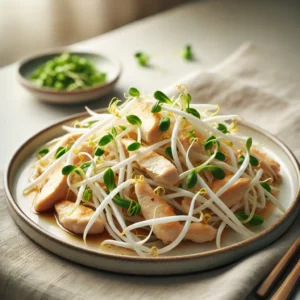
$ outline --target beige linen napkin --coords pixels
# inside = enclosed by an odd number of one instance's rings
[[[7,211],[3,189],[0,185],[0,299],[116,299],[208,299],[237,300],[244,299],[253,289],[268,273],[299,234],[300,219],[298,219],[286,233],[279,240],[268,247],[238,262],[225,267],[210,271],[182,276],[156,277],[128,276],[99,271],[87,268],[62,259],[44,250],[29,240],[13,222]],[[281,75],[272,64],[267,62],[267,56],[250,44],[244,46],[218,67],[208,71],[196,72],[177,82],[188,84],[194,100],[206,103],[217,103],[221,105],[223,112],[237,113],[241,115],[247,120],[273,133],[285,142],[300,159],[300,88],[289,77]]]

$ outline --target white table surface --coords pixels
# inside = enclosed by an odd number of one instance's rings
[[[286,65],[292,66],[291,73],[300,71],[300,20],[299,15],[300,3],[296,1],[263,1],[259,0],[245,1],[226,0],[228,1],[204,1],[191,3],[129,25],[87,41],[74,45],[78,49],[90,50],[107,54],[120,60],[123,66],[123,73],[113,94],[103,98],[96,102],[88,105],[92,108],[104,107],[113,95],[121,96],[131,86],[150,92],[176,82],[180,78],[190,71],[215,65],[229,54],[245,41],[250,41],[266,49],[272,49],[273,53],[277,52],[283,69]],[[0,169],[4,168],[13,152],[22,142],[41,129],[67,116],[84,110],[84,105],[68,106],[51,105],[40,102],[27,93],[16,81],[17,63],[0,69],[0,118],[1,122],[0,131]],[[152,56],[153,68],[147,69],[138,67],[132,55],[138,50],[143,50]],[[197,62],[185,62],[179,57],[178,52],[187,43],[191,44],[197,57]]]

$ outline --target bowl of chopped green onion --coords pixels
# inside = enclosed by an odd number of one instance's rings
[[[110,92],[115,85],[121,73],[121,67],[119,62],[97,53],[70,51],[65,50],[63,51],[57,51],[38,55],[25,59],[20,62],[18,70],[18,79],[22,86],[39,99],[46,102],[70,104],[88,102],[86,101],[96,100]]]

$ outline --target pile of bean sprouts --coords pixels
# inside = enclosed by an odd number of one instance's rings
[[[134,250],[139,256],[156,255],[167,253],[181,243],[192,222],[202,222],[207,223],[217,228],[216,245],[221,248],[221,237],[225,228],[229,227],[246,239],[255,235],[247,225],[258,209],[265,209],[267,201],[272,201],[282,212],[284,209],[275,196],[260,185],[263,180],[267,181],[262,168],[253,168],[249,162],[250,156],[246,143],[249,137],[238,135],[236,123],[244,121],[237,115],[217,115],[219,111],[219,106],[212,104],[188,104],[186,99],[191,99],[186,86],[178,85],[178,94],[167,101],[161,101],[156,99],[151,95],[140,94],[135,88],[136,93],[125,94],[126,101],[122,103],[116,99],[111,102],[107,114],[97,113],[87,108],[89,117],[77,122],[72,126],[62,126],[69,133],[49,142],[46,146],[50,148],[49,152],[37,160],[34,165],[35,173],[24,191],[30,191],[41,187],[45,181],[57,167],[72,165],[75,156],[85,156],[90,165],[78,175],[76,181],[72,180],[74,174],[67,175],[67,183],[70,189],[76,196],[76,206],[83,204],[93,208],[94,212],[84,231],[83,238],[86,239],[89,230],[97,218],[101,217],[111,238],[102,243]],[[206,139],[214,135],[219,144],[226,152],[228,159],[224,161],[216,159],[216,151],[198,154],[201,165],[215,165],[234,175],[216,193],[211,190],[209,176],[205,172],[197,174],[197,190],[186,188],[186,178],[191,170],[195,168],[190,158],[190,151],[197,138],[192,136],[189,141],[190,145],[186,151],[178,137],[183,126],[188,126],[193,130],[199,133]],[[133,190],[135,183],[142,180],[147,181],[160,196],[174,208],[177,216],[156,218],[154,213],[153,219],[145,220],[140,213],[130,217],[124,209],[118,206],[111,200],[118,194],[129,196],[128,191]],[[135,104],[146,102],[152,106],[159,105],[163,116],[167,115],[171,118],[172,130],[167,134],[162,134],[159,142],[148,145],[142,138],[141,127],[130,124],[126,118]],[[136,159],[152,151],[162,154],[167,146],[171,147],[172,158],[167,157],[177,168],[181,181],[181,185],[163,185],[150,178],[137,167]],[[153,229],[155,225],[177,221],[184,225],[182,231],[174,241],[157,249]],[[252,181],[241,202],[230,208],[225,205],[220,198],[225,191],[237,182],[238,178],[248,178]],[[109,151],[109,155],[96,156],[80,150],[83,145],[92,145],[96,149],[99,141],[105,133],[111,132],[111,128],[117,128],[120,123],[124,125],[121,130],[117,131],[111,143],[105,145],[103,149]],[[75,133],[82,134],[64,154],[55,159],[58,145],[63,138]],[[132,133],[136,134],[136,141],[144,146],[130,155],[124,149],[122,140]],[[103,176],[107,168],[111,168],[117,178],[116,187],[112,192],[108,193],[103,184]],[[188,196],[192,201],[187,214],[178,200]],[[243,210],[249,217],[245,220],[241,220],[236,216],[235,211]],[[87,202],[84,198],[84,193],[87,189],[92,190],[92,199]],[[137,233],[138,228],[147,230],[148,234],[143,236]],[[218,123],[227,127],[227,132],[220,131],[217,127]],[[238,164],[237,153],[244,156],[243,162]],[[260,162],[266,158],[253,154]],[[191,109],[196,110],[199,115],[191,113]]]

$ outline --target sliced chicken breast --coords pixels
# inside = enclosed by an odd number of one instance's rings
[[[241,201],[244,195],[250,184],[250,179],[246,178],[239,178],[235,184],[234,184],[221,195],[220,198],[228,207],[231,207]],[[227,175],[224,179],[220,180],[214,180],[212,184],[212,191],[216,193],[216,192],[228,182],[232,176],[233,175]]]
[[[37,212],[41,212],[49,209],[53,207],[54,203],[58,201],[66,198],[68,193],[67,177],[63,175],[61,171],[64,165],[59,165],[49,177],[48,179],[37,196],[34,203],[34,208]]]
[[[91,208],[81,205],[79,205],[75,210],[75,203],[66,200],[62,200],[55,204],[55,209],[60,223],[63,227],[72,232],[76,234],[83,234],[85,228],[94,212]],[[104,230],[104,224],[102,219],[99,216],[90,229],[88,233],[91,234],[101,234]]]
[[[141,169],[143,169],[151,178],[159,183],[169,185],[173,185],[177,184],[180,180],[178,172],[175,166],[167,159],[163,156],[153,151],[152,151],[142,156],[136,160]],[[122,143],[123,142],[126,147],[134,141],[127,139],[123,139]],[[146,149],[146,147],[141,146],[140,150]],[[130,155],[133,154],[129,151]]]
[[[146,181],[136,183],[135,188],[135,192],[137,196],[139,204],[141,205],[141,211],[145,219],[149,219],[165,217],[170,216],[175,216],[173,209],[170,205],[159,196],[155,194],[153,190]],[[175,240],[182,230],[182,225],[178,222],[170,222],[172,223],[160,224],[155,225],[153,231],[156,237],[161,240],[165,243],[169,243]]]
[[[192,223],[190,226],[188,231],[185,237],[186,240],[190,240],[197,243],[203,243],[205,242],[214,240],[216,237],[217,231],[215,228],[208,224],[198,223]]]
[[[66,199],[69,193],[69,189],[67,183],[67,177],[63,175],[61,171],[65,163],[61,163],[49,176],[48,180],[44,184],[40,192],[37,196],[34,204],[34,208],[37,212],[41,212],[49,209],[53,207],[54,203],[63,199]],[[82,134],[80,133],[75,133],[67,136],[60,142],[59,146],[66,146],[76,141]],[[81,151],[92,152],[91,147],[89,146],[83,145]],[[77,156],[75,156],[73,162],[76,165],[80,163],[80,158]],[[86,161],[88,157],[84,156],[82,161]]]
[[[151,104],[147,103],[138,103],[132,108],[134,109],[130,112],[133,114],[137,115],[142,121],[141,129],[142,133],[142,139],[148,143],[150,144],[158,142],[160,140],[162,133],[159,128],[159,124],[162,117],[161,113],[157,113],[153,114],[151,112]]]
[[[140,182],[135,185],[135,192],[138,198],[141,208],[142,213],[145,219],[149,219],[158,218],[171,216],[175,216],[173,209],[167,202],[157,195],[155,194],[153,190],[148,183],[144,181],[145,182]],[[185,239],[200,243],[206,242],[214,239],[216,235],[216,229],[209,225],[208,224],[192,223],[185,237]],[[157,238],[161,240],[165,243],[169,243],[174,241],[182,231],[183,227],[180,222],[172,222],[164,224],[159,224],[155,225],[153,231]]]

